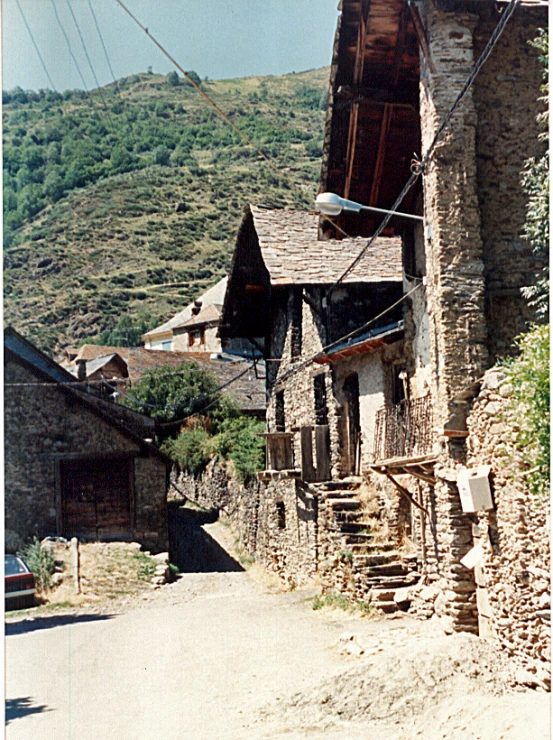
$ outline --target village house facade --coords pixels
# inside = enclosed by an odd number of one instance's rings
[[[21,543],[36,535],[40,538],[53,535],[95,540],[134,540],[154,551],[167,550],[167,522],[166,499],[170,462],[152,443],[154,428],[152,420],[86,391],[86,386],[9,327],[4,331],[5,425],[5,521],[7,540]]]
[[[378,227],[383,217],[369,210],[319,218],[317,243],[299,215],[249,207],[240,230],[223,311],[221,335],[263,338],[268,367],[267,464],[256,492],[237,491],[234,519],[245,543],[269,567],[295,583],[316,574],[326,588],[339,588],[355,598],[372,598],[386,611],[409,606],[420,616],[438,615],[447,631],[468,631],[497,639],[511,654],[526,657],[536,684],[548,687],[548,639],[543,630],[549,607],[549,542],[543,526],[546,509],[512,486],[491,452],[482,419],[501,406],[484,374],[499,358],[513,351],[513,340],[535,319],[521,289],[532,284],[542,265],[522,237],[527,205],[520,178],[526,158],[543,155],[536,119],[542,74],[537,52],[529,43],[547,23],[547,9],[542,2],[521,2],[435,145],[432,155],[398,210],[423,217],[419,222],[394,216],[347,278],[335,285]],[[320,189],[375,208],[390,209],[430,144],[507,7],[505,3],[429,0],[409,4],[396,0],[343,0],[334,47]],[[492,461],[477,479],[488,492],[485,503],[471,507],[461,502],[461,482]],[[369,507],[388,522],[388,539],[377,544],[366,521]],[[388,560],[385,551],[406,541],[415,547],[416,567],[404,551],[399,563]],[[374,270],[375,285],[363,284],[375,265],[383,266],[383,253],[394,263],[393,275]],[[528,520],[539,521],[534,549],[528,544]],[[508,613],[516,602],[523,647]],[[403,587],[420,578],[408,598]],[[494,425],[495,434],[510,434],[506,426]],[[386,308],[392,309],[373,325],[369,322]],[[471,426],[471,408],[478,412]]]

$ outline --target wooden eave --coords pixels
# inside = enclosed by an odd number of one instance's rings
[[[403,327],[395,331],[383,335],[365,339],[365,340],[358,342],[316,358],[315,362],[319,364],[329,364],[356,355],[361,355],[373,351],[393,342],[397,341],[403,337],[404,332]]]
[[[332,68],[329,112],[327,118],[320,191],[330,191],[364,204],[386,209],[393,204],[409,176],[412,156],[420,152],[420,125],[418,109],[420,65],[418,39],[412,16],[405,0],[343,0],[343,10],[338,27]],[[369,212],[353,215],[344,213],[336,221],[347,234],[370,236],[382,219]],[[386,234],[399,234],[406,222],[397,219],[391,221]],[[402,210],[413,211],[416,194],[413,190],[403,203]],[[328,235],[334,235],[335,230],[325,222],[320,228]]]
[[[437,459],[437,455],[427,455],[427,456],[407,458],[392,458],[375,463],[369,466],[374,472],[385,475],[411,475],[431,485],[435,485],[435,477],[434,470]]]

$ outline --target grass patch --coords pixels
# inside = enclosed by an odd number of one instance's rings
[[[373,606],[368,602],[360,600],[353,600],[339,592],[330,592],[322,595],[317,595],[311,599],[313,610],[320,610],[324,608],[340,609],[349,613],[359,613],[360,615],[367,616],[373,612]]]

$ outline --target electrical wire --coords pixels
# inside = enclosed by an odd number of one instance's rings
[[[331,350],[366,329],[399,305],[423,285],[423,280],[394,303],[356,329],[323,347],[323,348],[296,366],[286,371],[278,378],[278,382],[282,382],[298,372],[304,369],[320,358],[325,356]]]
[[[24,23],[31,38],[31,40],[36,51],[40,61],[49,83],[55,92],[57,92],[54,84],[49,74],[44,61],[29,25],[26,19],[20,4],[19,0],[15,0]]]
[[[89,92],[85,81],[77,61],[73,53],[69,39],[65,30],[61,22],[54,0],[50,0],[55,14],[56,19],[65,39],[68,50],[71,57],[75,65],[84,87],[85,91]]]
[[[78,34],[89,66],[96,84],[98,93],[100,97],[105,108],[107,109],[106,102],[102,93],[100,84],[95,71],[86,46],[80,27],[70,2],[70,0],[66,0],[68,6],[73,20]]]
[[[97,19],[96,15],[90,0],[88,0],[88,5],[90,9],[95,25],[106,59],[113,80],[115,84],[117,89],[117,80],[113,71],[109,57],[99,25]]]
[[[438,141],[450,122],[452,117],[471,87],[482,67],[489,57],[498,41],[507,23],[520,3],[520,0],[512,0],[503,14],[481,55],[473,67],[462,88],[448,112],[444,117],[423,157],[419,160],[415,160],[412,166],[412,173],[397,199],[391,207],[389,211],[396,211],[419,177],[424,173],[430,162]],[[328,294],[332,292],[356,267],[375,240],[382,232],[392,218],[392,214],[388,214],[371,237],[368,242],[351,264],[330,288]]]
[[[301,192],[295,182],[289,177],[260,149],[257,146],[245,133],[235,125],[229,117],[193,79],[178,63],[161,44],[150,32],[131,12],[124,4],[121,0],[115,0],[119,5],[152,41],[169,60],[184,76],[226,123],[250,146],[257,152],[274,171],[278,176],[283,178],[289,182],[296,191]]]

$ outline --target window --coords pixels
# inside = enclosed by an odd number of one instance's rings
[[[172,345],[172,340],[166,340],[168,341],[163,341],[161,344],[161,349],[164,351],[171,351]]]
[[[286,516],[285,505],[283,501],[276,502],[277,515],[277,519],[278,529],[282,530],[286,528]]]
[[[292,358],[301,356],[302,346],[302,306],[303,302],[302,295],[303,291],[302,288],[293,288],[292,293],[291,318],[291,354]]]
[[[316,425],[328,425],[328,412],[326,392],[326,373],[320,373],[314,377],[314,401],[315,421]]]
[[[284,391],[276,392],[275,401],[275,424],[277,432],[285,432],[285,419],[284,396]]]
[[[392,406],[405,400],[405,387],[404,380],[406,376],[404,364],[394,364],[392,367],[391,399]]]

